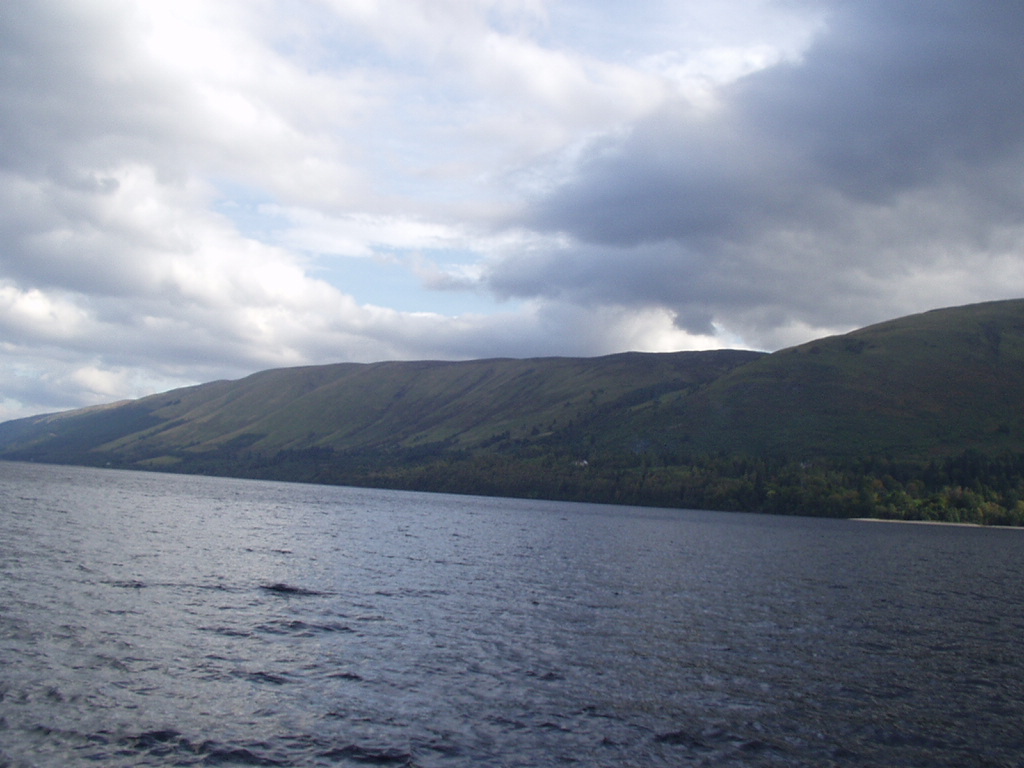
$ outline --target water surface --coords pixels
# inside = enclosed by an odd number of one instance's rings
[[[475,766],[1017,766],[1024,762],[1024,532],[492,499],[0,463],[0,766],[342,765]]]

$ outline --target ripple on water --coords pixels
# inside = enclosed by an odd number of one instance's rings
[[[212,765],[406,765],[421,768],[542,767],[563,763],[600,768],[702,766],[912,766],[1016,765],[1024,751],[1024,648],[1019,637],[1024,611],[1024,536],[983,530],[864,526],[841,521],[764,518],[412,494],[0,464],[0,492],[29,506],[0,517],[0,767]]]

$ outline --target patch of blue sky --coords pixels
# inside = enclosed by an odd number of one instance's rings
[[[459,259],[463,254],[398,250],[389,248],[376,250],[373,256],[356,258],[330,254],[310,254],[309,276],[328,282],[339,290],[354,297],[360,303],[413,313],[436,313],[451,317],[466,315],[488,315],[511,310],[518,303],[498,300],[489,292],[469,284],[469,280],[460,281],[460,269],[471,270],[472,261]],[[434,260],[444,258],[443,264]]]
[[[267,243],[272,242],[275,231],[282,229],[283,223],[265,215],[261,209],[272,201],[270,197],[260,190],[233,180],[221,179],[212,179],[208,181],[216,188],[218,194],[212,206],[214,211],[230,220],[234,225],[236,230],[244,237]]]
[[[473,282],[474,266],[482,257],[472,250],[459,248],[399,248],[372,242],[353,243],[350,253],[323,250],[313,247],[298,247],[288,238],[295,230],[295,221],[260,190],[230,180],[215,180],[215,185],[219,193],[213,209],[231,222],[240,235],[266,244],[284,248],[300,256],[309,277],[325,281],[361,304],[390,308],[402,312],[430,312],[452,317],[471,314],[485,315],[509,311],[517,303],[499,299]]]

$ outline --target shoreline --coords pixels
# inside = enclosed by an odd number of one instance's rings
[[[1024,530],[1024,526],[989,525],[974,523],[942,521],[922,520],[908,520],[864,517],[857,518],[846,518],[851,521],[862,522],[904,524],[942,526],[975,528],[988,529],[1020,530]]]

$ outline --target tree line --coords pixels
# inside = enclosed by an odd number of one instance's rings
[[[339,451],[325,448],[285,451],[270,456],[224,457],[219,473],[287,480],[454,493],[779,514],[936,521],[993,525],[1024,525],[1024,454],[1008,453],[994,456],[971,450],[955,456],[916,462],[885,457],[796,459],[746,456],[725,453],[687,456],[644,451],[598,454],[582,459],[569,452],[534,447],[515,451],[460,451],[447,443],[410,449]]]

